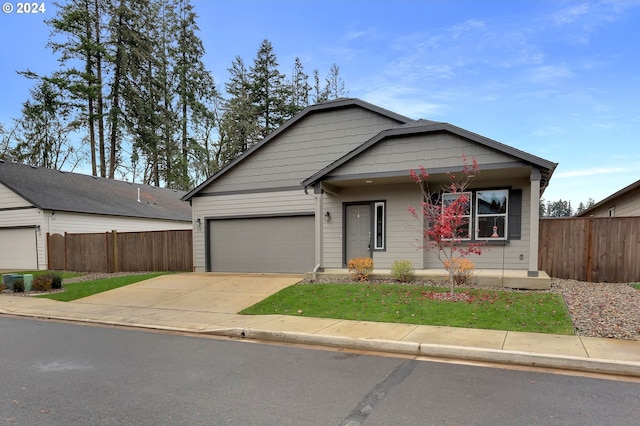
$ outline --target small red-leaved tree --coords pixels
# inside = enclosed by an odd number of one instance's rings
[[[429,176],[425,168],[421,165],[419,171],[410,170],[411,176],[421,189],[423,198],[420,211],[412,206],[408,208],[412,215],[423,222],[422,243],[424,248],[430,250],[436,249],[439,259],[449,274],[450,294],[454,294],[454,279],[455,265],[469,254],[482,254],[482,243],[471,242],[470,228],[471,214],[471,195],[467,190],[473,178],[478,172],[478,165],[475,158],[470,166],[465,155],[463,158],[463,169],[459,174],[448,173],[450,181],[436,192],[431,192],[428,185]]]

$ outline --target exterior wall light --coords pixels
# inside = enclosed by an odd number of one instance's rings
[[[324,215],[324,220],[325,222],[329,222],[331,218],[330,213],[328,210]]]
[[[202,219],[198,218],[196,220],[196,225],[199,230],[201,226],[201,220]]]

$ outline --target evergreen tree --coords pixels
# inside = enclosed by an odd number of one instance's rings
[[[15,135],[17,131],[20,124],[20,120],[16,120],[18,121],[10,131],[0,122],[0,160],[9,161],[13,160],[10,153],[12,147],[11,142]]]
[[[319,70],[315,69],[313,72],[314,83],[313,90],[313,103],[316,104],[325,102],[329,100],[329,93],[327,87],[322,85],[320,79]]]
[[[178,38],[175,48],[169,51],[175,62],[174,73],[177,84],[179,127],[180,153],[178,170],[172,178],[176,183],[177,187],[185,190],[191,187],[193,183],[189,175],[189,165],[196,152],[201,148],[192,134],[196,120],[207,127],[214,123],[208,109],[218,96],[213,77],[206,68],[203,62],[205,51],[202,41],[197,35],[199,29],[196,22],[197,16],[188,0],[180,0],[177,5],[178,17]]]
[[[71,0],[65,5],[60,7],[56,16],[47,22],[52,28],[52,37],[49,44],[53,51],[60,54],[59,60],[64,69],[50,80],[58,85],[61,89],[68,92],[70,99],[82,112],[83,120],[87,123],[89,139],[92,174],[98,176],[98,164],[102,176],[106,175],[104,145],[104,132],[102,88],[102,61],[105,51],[102,41],[102,27],[101,22],[103,11],[102,2],[95,0]],[[82,69],[75,68],[74,63],[82,63]],[[56,40],[55,35],[64,37],[63,41]],[[99,150],[99,158],[96,157],[96,150]]]
[[[347,96],[347,92],[345,88],[345,84],[340,75],[340,70],[338,65],[334,63],[331,68],[327,77],[325,78],[324,85],[321,82],[319,71],[316,69],[313,74],[314,79],[313,94],[313,103],[321,103]]]
[[[242,59],[238,55],[228,70],[230,74],[230,80],[225,84],[226,92],[231,96],[224,108],[220,129],[220,142],[222,146],[220,157],[223,164],[230,162],[249,148],[259,140],[261,134],[258,119],[258,114],[252,98],[249,75]]]
[[[552,202],[548,200],[546,207],[546,216],[551,217],[568,217],[572,216],[573,212],[570,201],[564,201],[562,199]]]
[[[346,96],[347,92],[345,88],[345,84],[343,80],[340,75],[340,69],[338,65],[334,63],[330,69],[328,77],[326,79],[326,83],[325,90],[328,96],[328,100],[338,99]]]
[[[25,102],[22,109],[22,117],[19,122],[16,134],[17,142],[8,155],[15,161],[35,166],[44,167],[58,170],[64,167],[74,168],[78,162],[76,150],[70,140],[70,135],[77,127],[77,123],[73,121],[71,108],[57,89],[55,85],[46,80],[40,80],[36,86],[31,91],[31,99]]]
[[[288,90],[284,83],[285,77],[278,69],[278,62],[271,43],[265,39],[261,44],[258,50],[253,66],[250,71],[249,76],[251,96],[260,129],[260,136],[265,137],[285,122],[288,117],[287,113],[286,102],[288,95]]]
[[[311,91],[311,88],[308,81],[308,74],[305,73],[304,68],[299,57],[296,56],[289,85],[289,92],[290,96],[287,105],[287,116],[290,118],[309,105],[309,99]]]

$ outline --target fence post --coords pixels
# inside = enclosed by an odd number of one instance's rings
[[[118,247],[117,236],[117,232],[116,230],[112,230],[112,234],[113,254],[113,259],[114,271],[112,272],[119,272],[119,266]]]
[[[592,282],[593,257],[593,232],[594,220],[592,216],[588,219],[587,234],[587,258],[586,267],[587,269],[586,274],[586,278],[587,282]]]
[[[69,270],[68,266],[67,247],[67,233],[65,230],[64,237],[63,249],[64,253],[64,270],[67,271]]]
[[[49,238],[50,234],[48,231],[46,234],[46,242],[47,262],[47,269],[51,270],[51,254]]]

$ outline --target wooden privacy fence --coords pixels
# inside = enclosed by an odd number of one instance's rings
[[[589,218],[546,218],[540,220],[539,249],[539,269],[545,271],[552,277],[572,279],[594,282],[640,282],[640,217],[591,217]]]
[[[89,272],[124,272],[147,271],[191,271],[193,267],[192,230],[170,230],[165,231],[130,232],[120,233],[113,231],[105,233],[59,234],[47,235],[48,269]]]

